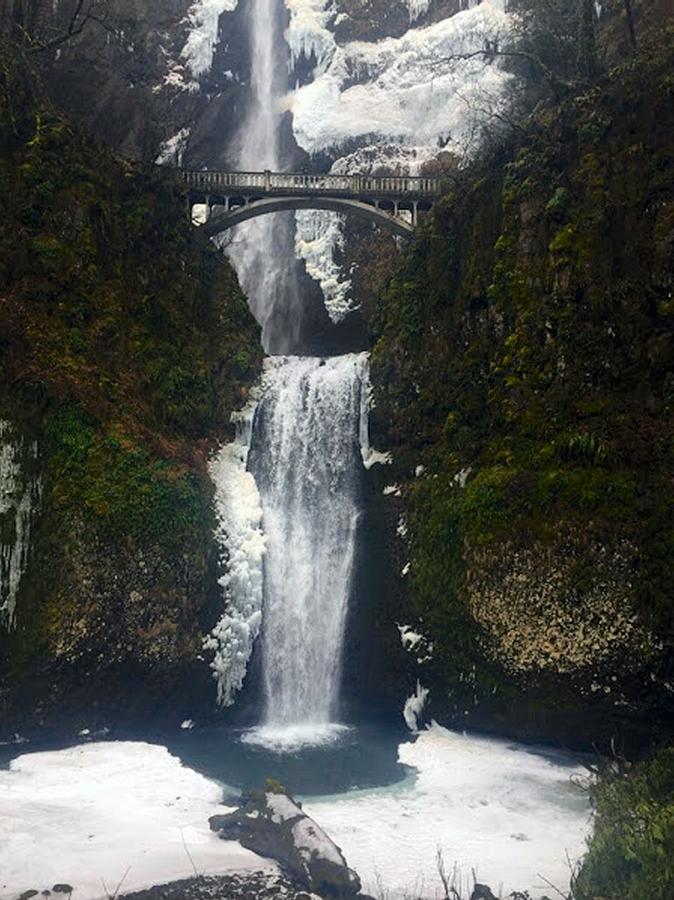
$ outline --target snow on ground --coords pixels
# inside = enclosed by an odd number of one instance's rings
[[[413,741],[399,746],[399,761],[417,769],[419,774],[394,787],[304,801],[303,807],[341,848],[349,865],[361,875],[364,892],[396,898],[419,892],[428,897],[442,897],[436,866],[436,849],[442,848],[446,868],[450,873],[457,862],[465,885],[475,867],[479,881],[490,884],[496,893],[502,882],[504,895],[513,890],[529,890],[534,899],[551,893],[540,874],[564,891],[570,882],[566,851],[573,861],[582,855],[590,817],[586,796],[570,782],[571,775],[585,772],[505,741],[471,737],[453,733],[435,724]]]
[[[586,795],[571,782],[571,775],[586,773],[563,760],[499,740],[459,735],[435,725],[399,746],[399,760],[416,771],[398,785],[305,800],[303,808],[340,847],[349,865],[362,877],[365,891],[394,899],[416,893],[429,898],[441,896],[436,867],[436,848],[441,847],[448,872],[457,863],[465,886],[472,870],[496,891],[529,890],[534,900],[549,892],[540,875],[565,890],[570,880],[566,852],[573,862],[582,854],[590,818]],[[102,877],[112,892],[129,867],[123,889],[127,891],[193,875],[183,839],[199,872],[208,875],[257,870],[275,871],[273,864],[209,832],[208,817],[226,809],[219,805],[223,787],[184,766],[163,747],[141,743],[112,742],[85,745],[61,751],[23,755],[12,762],[10,770],[0,772],[0,898],[15,898],[21,890],[51,888],[56,881],[75,885],[77,900],[93,900],[103,895]]]
[[[242,848],[237,842],[224,842],[208,829],[209,816],[227,811],[220,803],[222,787],[184,766],[163,747],[141,743],[115,742],[84,745],[60,751],[24,755],[12,761],[10,770],[0,770],[0,897],[13,897],[27,889],[48,890],[57,882],[74,885],[77,900],[89,900],[103,896],[102,878],[112,893],[129,867],[124,884],[125,892],[195,875],[184,842],[199,872],[213,874],[241,871],[275,870],[275,865]]]

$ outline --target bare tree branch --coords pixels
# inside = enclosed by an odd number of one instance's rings
[[[27,44],[27,53],[39,53],[56,49],[82,33],[91,22],[95,23],[109,31],[111,31],[107,23],[107,2],[103,0],[77,0],[66,29],[62,32],[49,39],[41,39],[32,34],[29,34],[25,28],[19,24],[19,29],[25,37]]]
[[[519,49],[501,49],[489,44],[480,50],[439,58],[438,63],[468,60],[481,57],[487,62],[499,57],[520,59],[528,62],[538,69],[558,97],[574,88],[572,84],[561,79],[538,57],[529,51]]]

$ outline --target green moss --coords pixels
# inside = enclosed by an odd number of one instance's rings
[[[101,433],[95,422],[72,406],[48,418],[45,430],[49,482],[53,484],[52,503],[56,514],[80,513],[112,540],[124,538],[172,547],[181,546],[198,534],[203,520],[204,486],[194,472],[177,468],[138,447],[122,435]]]

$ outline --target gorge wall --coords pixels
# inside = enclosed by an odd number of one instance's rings
[[[365,539],[354,564],[370,604],[350,613],[347,650],[364,680],[345,672],[349,695],[401,704],[419,681],[431,690],[432,713],[455,723],[583,744],[621,732],[634,742],[667,730],[671,708],[671,390],[672,189],[671,34],[661,37],[582,95],[545,109],[509,136],[494,133],[493,147],[460,171],[449,153],[452,187],[380,299],[400,257],[393,240],[362,226],[309,213],[297,219],[296,249],[313,283],[314,333],[360,304],[360,326],[314,346],[354,350],[372,332],[376,442],[394,461],[370,470]],[[2,324],[0,470],[9,488],[0,499],[3,581],[0,639],[5,722],[48,721],[99,704],[101,717],[214,709],[215,691],[200,642],[223,613],[207,456],[230,431],[229,414],[241,406],[260,366],[259,336],[230,267],[186,226],[176,185],[154,168],[122,162],[112,154],[198,166],[231,164],[232,143],[251,89],[244,9],[233,2],[154,5],[114,0],[109,29],[94,26],[39,57],[42,91],[31,97],[18,70],[5,70],[2,115]],[[416,170],[465,143],[457,87],[468,83],[497,103],[512,76],[497,67],[437,71],[435,56],[479,42],[502,22],[501,3],[456,4],[288,1],[287,37],[294,83],[282,125],[282,161],[321,170]],[[34,4],[44,34],[68,21],[69,4]],[[385,94],[394,111],[368,132],[367,110]],[[349,125],[314,115],[328,102],[349,108]],[[96,145],[57,111],[61,104],[96,137]]]
[[[229,413],[241,406],[260,367],[259,333],[229,265],[188,226],[178,189],[158,171],[143,170],[111,156],[34,96],[32,81],[18,65],[4,70],[0,107],[0,192],[4,217],[0,223],[0,478],[0,584],[0,720],[2,729],[95,728],[103,722],[176,717],[199,696],[212,705],[214,690],[207,663],[200,663],[202,637],[221,615],[220,567],[213,539],[212,487],[205,464],[215,444],[230,434]]]
[[[415,671],[431,691],[433,715],[449,715],[455,722],[586,744],[620,733],[629,744],[670,732],[672,708],[672,441],[672,292],[674,269],[673,37],[671,29],[581,95],[537,113],[511,140],[497,145],[460,176],[421,233],[412,252],[384,294],[376,319],[374,429],[378,446],[392,451],[394,461],[381,484],[401,518],[398,528],[403,590],[399,621],[409,624],[414,657],[432,643],[432,656]]]

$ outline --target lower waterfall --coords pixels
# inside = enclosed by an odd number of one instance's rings
[[[256,479],[261,498],[267,547],[264,563],[262,658],[265,701],[264,726],[271,730],[300,730],[308,740],[325,738],[337,716],[345,626],[351,590],[357,531],[361,505],[361,411],[366,392],[368,361],[366,353],[326,359],[276,356],[268,361],[260,400],[255,415],[248,467]]]

